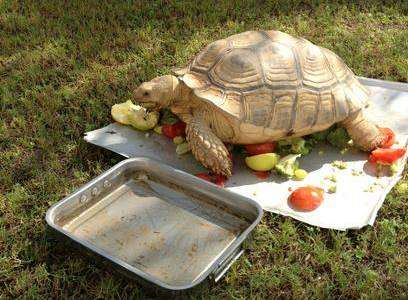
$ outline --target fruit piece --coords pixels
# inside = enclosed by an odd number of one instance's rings
[[[328,191],[330,194],[335,193],[336,193],[337,189],[338,188],[334,185],[330,185],[332,186],[329,186]]]
[[[323,201],[323,192],[320,188],[309,186],[305,186],[307,187],[302,187],[298,188],[290,194],[288,201],[289,206],[295,210],[299,211],[308,212],[312,211],[319,207]]]
[[[271,142],[267,143],[253,144],[249,144],[244,146],[249,155],[256,155],[260,154],[269,153],[273,152],[275,148],[275,143]]]
[[[144,131],[149,130],[155,127],[158,122],[159,118],[159,113],[157,112],[147,112],[146,109],[140,106],[136,106],[131,108],[128,116],[129,124],[136,129]]]
[[[184,137],[180,136],[177,136],[173,138],[173,143],[177,145],[181,144],[185,141]]]
[[[258,177],[260,179],[265,179],[269,177],[270,173],[271,172],[265,171],[255,171],[254,173],[256,177]]]
[[[176,137],[177,136],[185,136],[185,129],[186,125],[184,122],[180,121],[172,125],[168,124],[163,124],[162,127],[162,134],[172,139]]]
[[[217,186],[224,187],[226,180],[227,180],[226,177],[225,177],[221,175],[217,175],[209,173],[201,173],[194,175],[206,181],[216,184]]]
[[[406,150],[401,148],[397,149],[391,149],[379,148],[372,151],[369,157],[369,161],[373,163],[383,164],[387,165],[391,164],[396,161],[400,158],[404,156]]]
[[[307,171],[306,171],[302,169],[298,169],[294,171],[294,175],[296,179],[301,180],[305,179],[306,178],[308,174]]]
[[[123,103],[113,105],[111,109],[111,114],[114,120],[122,124],[126,125],[130,125],[136,129],[145,131],[151,129],[156,126],[159,119],[159,112],[149,112],[144,108],[138,105],[135,105],[129,100]]]
[[[280,159],[276,165],[275,168],[280,174],[285,175],[289,177],[293,177],[294,175],[295,170],[297,170],[299,166],[299,164],[297,160],[297,158],[301,156],[300,154],[290,154]]]
[[[184,142],[182,143],[178,145],[177,144],[176,150],[176,154],[178,155],[182,155],[187,153],[191,151],[190,145],[186,142]]]
[[[337,161],[333,161],[331,165],[334,167],[335,167],[342,170],[342,169],[346,169],[347,167],[347,163],[342,161],[336,160]]]
[[[381,133],[384,135],[384,139],[381,145],[381,148],[390,148],[395,142],[395,133],[389,128],[379,128]]]
[[[158,134],[162,134],[162,126],[155,126],[153,130],[154,130],[154,132]]]
[[[274,168],[277,163],[279,160],[279,155],[275,153],[262,153],[264,154],[260,154],[251,156],[245,158],[245,161],[248,167],[255,171],[268,171]]]

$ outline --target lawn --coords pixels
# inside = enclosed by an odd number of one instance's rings
[[[144,298],[147,294],[133,282],[108,269],[94,266],[71,248],[46,238],[45,213],[49,206],[122,159],[111,152],[94,147],[82,141],[83,133],[111,123],[109,109],[112,104],[126,100],[138,84],[155,76],[168,73],[172,66],[182,66],[208,42],[249,29],[275,29],[306,38],[339,54],[356,74],[368,77],[408,82],[408,1],[358,1],[351,5],[348,0],[337,3],[313,1],[197,1],[197,3],[180,1],[15,1],[1,0],[0,7],[0,298]],[[408,291],[408,174],[405,170],[404,178],[389,194],[374,226],[355,231],[340,232],[312,227],[285,217],[267,213],[255,231],[253,241],[247,245],[248,250],[221,282],[186,293],[187,298],[232,298],[237,299],[292,298],[407,298]]]

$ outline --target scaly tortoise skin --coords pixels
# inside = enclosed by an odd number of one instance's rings
[[[186,123],[187,139],[196,158],[206,167],[219,174],[230,176],[232,165],[223,142],[238,144],[250,144],[267,142],[289,137],[303,136],[326,129],[336,123],[345,127],[356,144],[366,151],[379,146],[384,137],[376,125],[368,121],[364,115],[364,109],[368,104],[369,93],[358,81],[353,73],[336,54],[327,49],[319,47],[304,39],[294,37],[278,31],[248,31],[211,43],[196,56],[189,66],[175,71],[177,77],[170,75],[160,76],[139,86],[135,93],[135,99],[148,107],[157,109],[168,107]]]

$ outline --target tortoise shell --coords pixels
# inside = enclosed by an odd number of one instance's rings
[[[264,129],[263,133],[273,135],[277,133],[312,132],[327,128],[333,124],[342,121],[352,113],[367,105],[368,92],[358,81],[352,72],[338,56],[329,50],[315,45],[305,39],[293,37],[278,31],[248,31],[211,43],[197,55],[189,66],[179,71],[180,79],[201,99],[213,105],[239,120],[241,130],[245,132],[259,132],[260,126]]]

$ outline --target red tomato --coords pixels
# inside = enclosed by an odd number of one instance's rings
[[[379,148],[372,151],[370,157],[369,156],[369,161],[373,163],[388,164],[386,165],[391,164],[400,158],[404,156],[406,150],[401,148],[397,149],[389,149]]]
[[[309,212],[314,210],[320,206],[323,201],[323,190],[319,188],[310,186],[301,187],[292,192],[288,200],[289,204],[293,209],[298,211]]]
[[[384,135],[384,139],[381,145],[381,148],[390,148],[395,142],[395,133],[389,128],[379,128],[381,133]]]
[[[186,125],[184,122],[180,121],[172,125],[167,124],[163,124],[162,127],[162,131],[163,135],[168,136],[166,137],[173,138],[179,136],[185,136],[185,129]]]
[[[270,173],[269,171],[254,171],[255,176],[259,178],[260,179],[265,179],[269,177]]]
[[[245,147],[246,151],[251,155],[256,155],[260,154],[269,153],[273,152],[275,148],[275,143],[271,142],[267,143],[253,144],[245,145]]]
[[[217,186],[224,187],[226,180],[227,180],[225,176],[212,174],[210,173],[201,173],[194,175],[206,181],[216,184]]]

